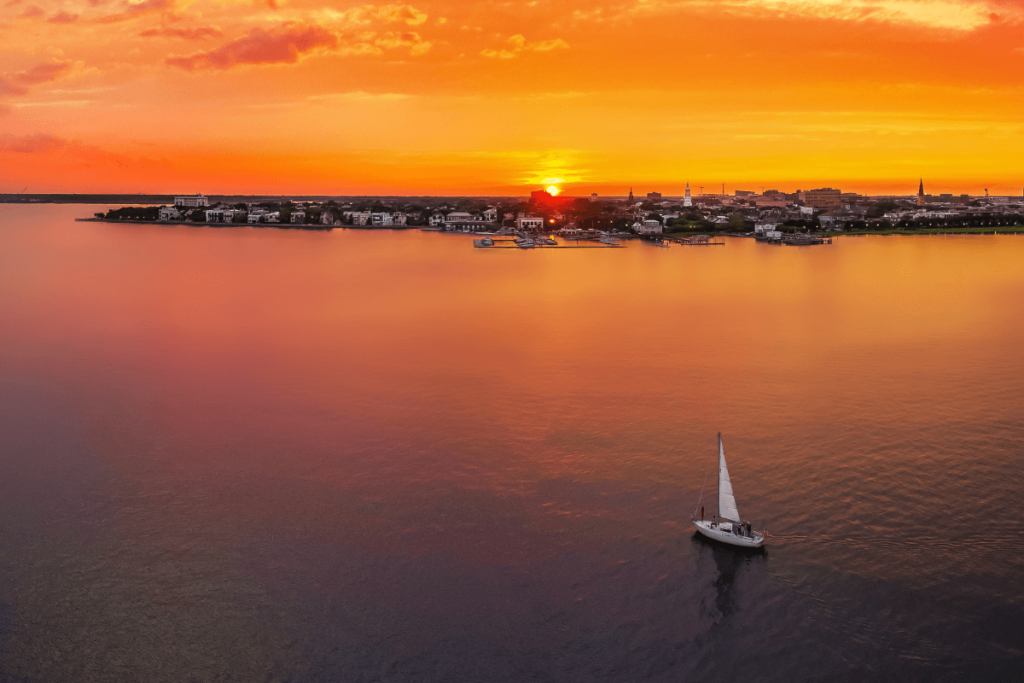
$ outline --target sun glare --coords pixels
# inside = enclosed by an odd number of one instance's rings
[[[553,196],[557,196],[560,192],[560,188],[554,185],[551,185],[546,188],[547,192]]]

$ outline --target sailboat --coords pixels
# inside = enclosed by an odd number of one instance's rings
[[[749,548],[759,548],[763,545],[767,531],[757,532],[752,530],[750,521],[742,522],[737,506],[726,462],[721,434],[719,432],[718,437],[719,457],[718,514],[710,520],[705,519],[704,511],[698,499],[699,516],[696,509],[691,518],[698,532],[710,539],[731,545]]]

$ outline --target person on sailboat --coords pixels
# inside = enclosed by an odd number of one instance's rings
[[[701,509],[701,521],[704,521],[705,517],[705,508],[702,504]]]

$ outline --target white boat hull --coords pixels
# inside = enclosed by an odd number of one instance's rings
[[[715,524],[708,520],[700,520],[694,519],[693,524],[699,533],[712,540],[735,546],[749,548],[760,548],[763,544],[765,539],[763,533],[752,531],[751,536],[744,536],[734,531],[734,526],[738,529],[740,525],[735,525],[730,522],[723,522]]]

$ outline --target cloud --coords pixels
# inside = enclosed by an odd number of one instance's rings
[[[340,44],[337,35],[319,26],[313,25],[285,25],[275,30],[252,29],[248,35],[225,44],[213,50],[197,52],[187,56],[169,57],[165,60],[166,64],[189,71],[204,69],[227,69],[238,65],[255,64],[292,64],[297,62],[302,54],[320,48],[335,49]]]
[[[222,31],[215,27],[198,27],[189,29],[183,28],[161,27],[146,30],[138,34],[141,37],[172,37],[181,38],[189,40],[196,40],[208,37],[218,37],[222,36]]]
[[[977,0],[637,0],[630,13],[651,13],[690,8],[700,8],[750,16],[779,15],[858,22],[880,22],[954,31],[971,31],[994,24],[1020,21],[1024,16],[1020,9]]]
[[[6,134],[0,135],[0,153],[36,154],[57,151],[63,149],[68,145],[67,141],[49,134],[40,133],[20,136]]]
[[[57,24],[66,23],[73,23],[78,19],[79,15],[77,14],[71,14],[65,11],[62,11],[46,19],[48,23],[53,23]]]
[[[27,8],[18,17],[25,18],[36,18],[41,17],[45,15],[44,9],[34,5]]]
[[[529,42],[522,34],[516,34],[507,39],[507,49],[485,49],[479,54],[488,58],[511,59],[524,52],[549,52],[558,49],[569,49],[569,44],[561,39],[555,39],[536,42]]]
[[[432,42],[423,40],[418,33],[412,32],[408,32],[396,33],[388,32],[376,38],[373,44],[386,49],[391,49],[403,47],[409,47],[411,55],[415,56],[424,54],[430,50],[433,44]]]
[[[0,76],[0,95],[21,95],[27,93],[27,88],[14,82],[8,78]]]
[[[339,11],[332,8],[323,8],[317,13],[324,19],[325,23],[338,23],[358,25],[366,25],[378,20],[387,23],[404,23],[410,26],[416,26],[425,23],[429,18],[427,14],[410,5],[391,4],[379,6],[368,5],[353,7],[343,11]]]
[[[144,0],[141,2],[126,2],[124,11],[114,14],[101,17],[96,20],[101,23],[118,23],[124,21],[130,21],[150,13],[165,11],[173,11],[175,0]],[[90,0],[90,4],[98,4]]]
[[[429,16],[409,5],[385,5],[378,8],[376,14],[377,18],[390,23],[404,22],[408,25],[413,26],[419,25],[425,23]]]
[[[23,85],[36,85],[57,80],[69,74],[76,64],[70,61],[59,61],[55,60],[50,62],[41,63],[29,70],[17,73],[12,77],[14,81]]]

